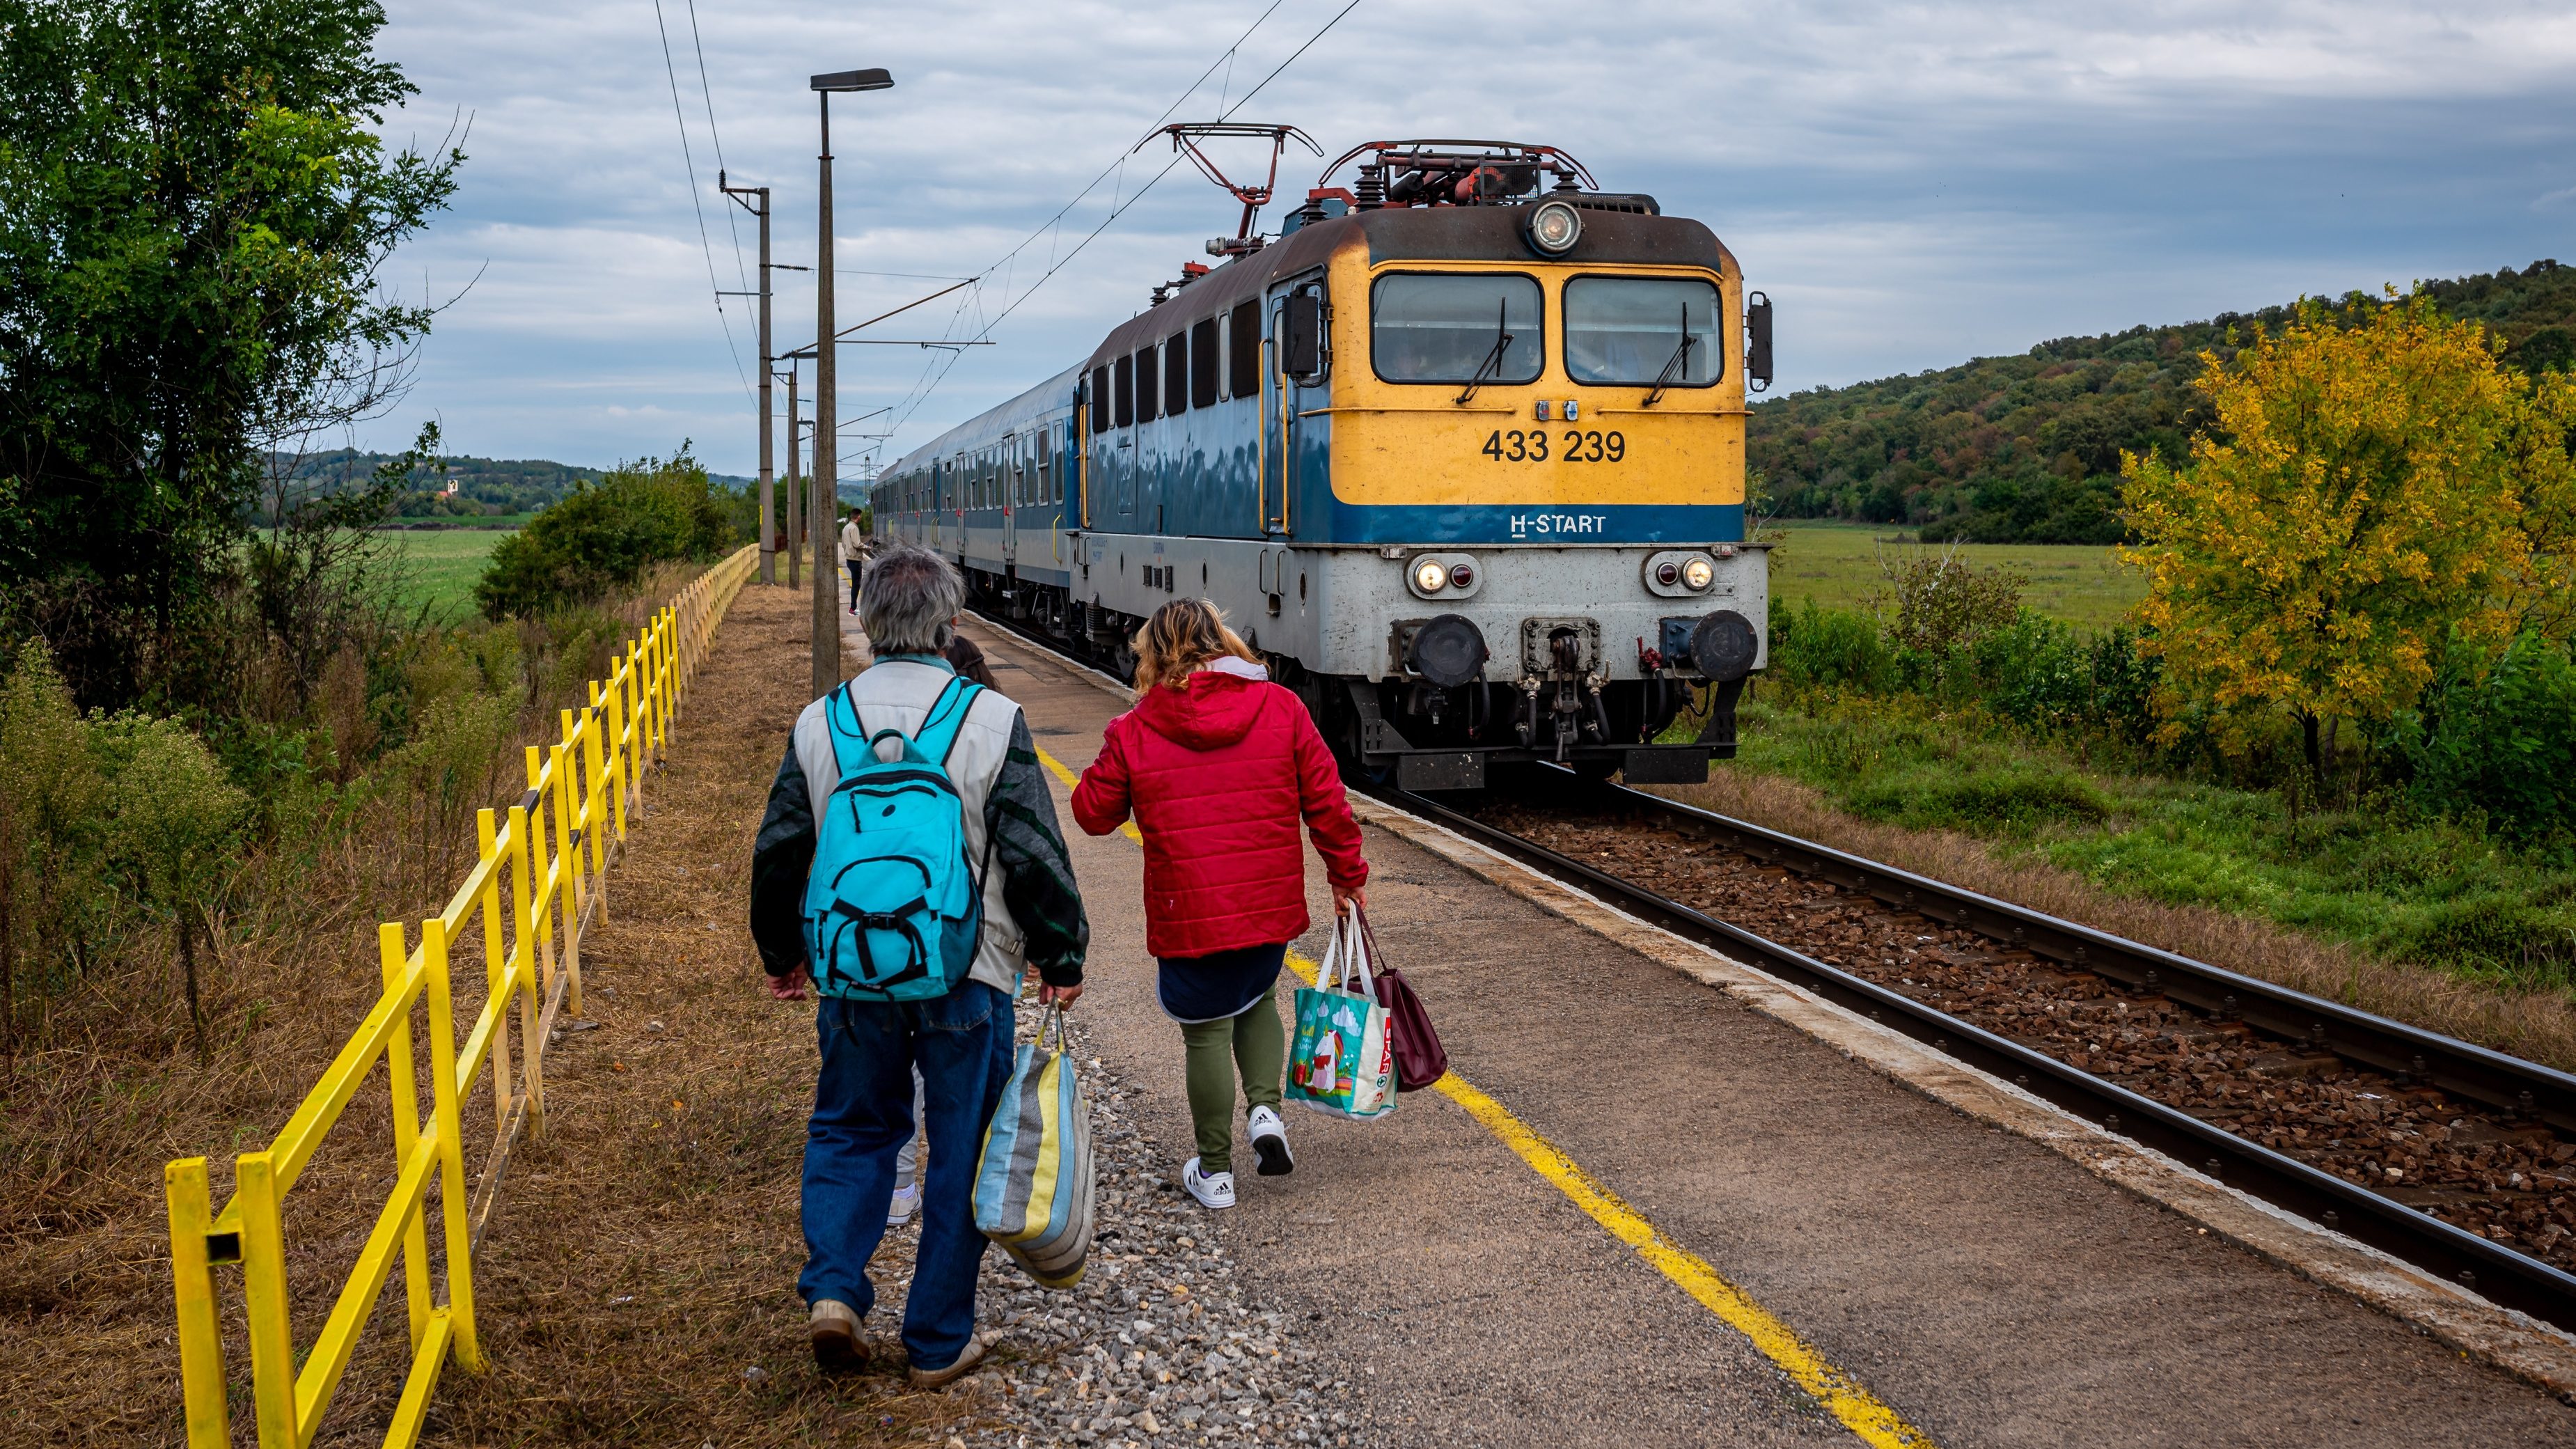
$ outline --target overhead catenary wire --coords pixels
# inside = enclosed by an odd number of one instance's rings
[[[752,386],[733,335],[730,320],[723,306],[721,284],[716,275],[711,242],[704,224],[703,205],[695,178],[693,157],[676,80],[676,69],[671,54],[660,0],[654,0],[657,28],[663,48],[676,121],[679,127],[689,192],[701,236],[702,248],[720,324],[747,398],[752,395]]]
[[[1177,149],[1171,159],[1139,188],[1123,200],[1069,251],[1051,261],[1047,269],[972,335],[980,341],[1039,290],[1123,214],[1147,194],[1185,158]],[[1362,0],[1350,0],[1248,91],[1220,112],[1219,121],[1229,120],[1359,6]],[[1156,120],[1156,127],[1168,118],[1251,34],[1277,8],[1281,0],[1276,0],[1210,67]],[[920,387],[888,432],[898,434],[919,406],[936,390],[963,355],[962,351],[950,355],[925,387]],[[1083,193],[983,274],[987,276],[1008,262],[1037,237],[1051,228],[1100,182],[1096,177]],[[1100,174],[1105,178],[1125,160],[1124,156]]]
[[[687,0],[687,7],[712,146],[719,164],[720,177],[726,172],[726,165],[712,105],[712,94],[693,0]],[[724,208],[737,266],[738,279],[746,291],[750,287],[735,208]]]

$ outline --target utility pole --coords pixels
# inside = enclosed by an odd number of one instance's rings
[[[754,214],[758,220],[759,284],[756,294],[758,301],[761,381],[759,385],[758,512],[759,579],[764,584],[774,583],[774,503],[772,377],[772,300],[770,246],[770,188],[731,188],[723,171],[719,172],[719,191]],[[744,200],[756,196],[756,203]]]
[[[817,376],[812,503],[808,515],[813,529],[812,658],[812,697],[820,698],[842,682],[839,632],[838,571],[833,565],[837,531],[833,528],[837,451],[832,166],[829,132],[829,94],[886,89],[894,84],[887,70],[875,68],[811,76],[810,88],[818,94],[821,148],[819,153],[816,350]]]
[[[780,375],[788,385],[788,445],[785,531],[788,560],[788,586],[791,590],[800,587],[800,564],[803,535],[801,524],[802,473],[800,467],[799,445],[800,433],[796,360],[791,354],[789,370]]]
[[[833,566],[832,500],[836,481],[836,363],[832,163],[828,126],[828,91],[821,93],[821,145],[818,200],[819,226],[817,261],[817,384],[809,525],[813,530],[812,637],[812,694],[817,698],[837,687],[842,680],[839,633],[837,571]]]

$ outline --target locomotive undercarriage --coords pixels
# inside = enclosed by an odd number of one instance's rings
[[[1263,652],[1273,678],[1299,695],[1336,756],[1375,780],[1415,791],[1484,789],[1491,774],[1552,763],[1598,779],[1622,772],[1630,783],[1695,783],[1705,780],[1708,764],[1735,755],[1735,709],[1744,680],[1711,684],[1682,668],[1664,668],[1643,680],[1610,680],[1582,671],[1580,651],[1560,639],[1546,674],[1442,687],[1419,677],[1375,679],[1314,674],[1293,657]],[[1123,680],[1132,680],[1136,661],[1129,642],[1143,619],[1072,598],[1066,589],[969,568],[969,606]],[[1695,738],[1678,744],[1655,742],[1689,708],[1705,721]]]

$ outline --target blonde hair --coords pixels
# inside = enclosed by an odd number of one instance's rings
[[[1224,622],[1222,612],[1208,600],[1176,599],[1162,606],[1131,639],[1131,647],[1136,656],[1134,687],[1141,692],[1160,684],[1180,689],[1190,673],[1213,658],[1230,656],[1258,664],[1258,657]]]

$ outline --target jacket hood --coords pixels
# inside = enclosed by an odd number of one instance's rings
[[[1236,743],[1247,734],[1261,710],[1267,672],[1259,665],[1223,656],[1193,673],[1178,688],[1159,686],[1147,690],[1137,703],[1136,712],[1149,729],[1193,750],[1211,750]]]

